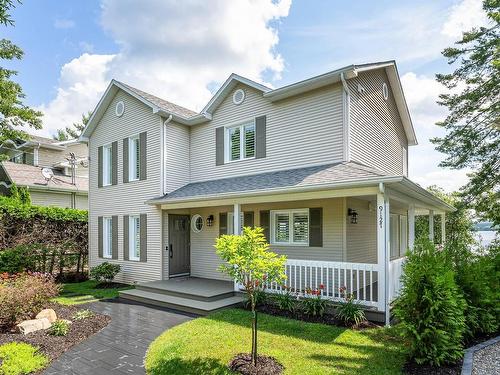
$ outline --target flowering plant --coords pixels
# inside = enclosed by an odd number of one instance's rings
[[[323,316],[326,309],[327,301],[321,298],[323,289],[324,289],[324,285],[320,284],[318,289],[306,288],[305,293],[304,299],[302,301],[302,308],[304,312],[308,315],[313,316]]]
[[[337,308],[336,311],[337,318],[341,320],[345,325],[357,325],[366,319],[363,309],[358,305],[354,303],[355,298],[353,293],[347,293],[347,287],[343,286],[339,288],[339,293],[343,301]]]

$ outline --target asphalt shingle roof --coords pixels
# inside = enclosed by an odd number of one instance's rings
[[[80,191],[88,191],[88,178],[84,177],[76,177],[76,185],[71,184],[71,178],[72,177],[55,173],[54,177],[48,182],[43,176],[41,172],[42,168],[30,165],[16,163],[5,161],[0,164],[4,169],[11,182],[19,186],[32,186]]]
[[[213,180],[188,184],[158,199],[164,201],[164,200],[187,199],[209,195],[220,195],[233,193],[281,188],[303,187],[354,180],[359,180],[387,176],[379,170],[354,162],[342,162],[317,166],[271,172],[253,175]]]
[[[173,113],[186,118],[192,117],[198,114],[197,112],[188,109],[155,96],[133,87],[120,81],[120,85],[121,84],[125,86],[136,94],[140,96],[151,103],[164,110],[168,112]]]

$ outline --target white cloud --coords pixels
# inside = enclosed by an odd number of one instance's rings
[[[58,29],[69,29],[75,27],[75,25],[76,25],[74,21],[70,19],[56,19],[54,22],[54,27]]]
[[[292,0],[247,0],[235,1],[215,0],[211,1],[195,0],[188,2],[149,0],[139,2],[131,0],[102,0],[101,24],[121,48],[115,56],[84,54],[65,65],[62,69],[57,98],[40,108],[46,112],[43,134],[53,134],[56,129],[78,120],[81,114],[94,107],[110,79],[115,78],[171,101],[196,110],[202,109],[212,95],[208,87],[222,83],[232,71],[261,82],[268,73],[278,78],[284,67],[283,59],[275,49],[279,40],[276,25],[280,19],[287,16]]]
[[[463,1],[453,6],[447,20],[444,24],[441,31],[445,35],[456,40],[462,36],[463,31],[467,31],[475,27],[487,24],[488,20],[486,15],[482,7],[482,0],[463,0]]]

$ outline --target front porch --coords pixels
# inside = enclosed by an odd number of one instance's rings
[[[353,294],[356,301],[370,311],[383,315],[383,321],[389,323],[391,302],[396,298],[400,289],[400,279],[406,251],[412,248],[415,240],[415,217],[422,214],[429,215],[429,237],[434,237],[434,215],[443,215],[452,209],[434,196],[405,178],[396,181],[355,183],[353,187],[324,187],[311,191],[247,194],[240,196],[224,195],[199,198],[178,198],[154,203],[163,210],[163,276],[165,280],[180,275],[233,283],[219,269],[221,261],[213,248],[217,237],[224,234],[241,233],[243,226],[258,226],[263,228],[272,251],[287,256],[286,269],[287,278],[284,285],[266,285],[266,290],[271,293],[281,293],[285,286],[301,296],[309,289],[320,289],[321,297],[336,302],[340,301],[339,289],[345,286],[347,293]],[[238,293],[242,288],[234,283],[233,292]],[[444,239],[444,226],[441,230]]]

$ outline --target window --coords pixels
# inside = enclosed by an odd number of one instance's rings
[[[140,218],[137,214],[137,216],[129,216],[129,260],[136,260],[136,261],[140,260]]]
[[[255,158],[255,125],[253,121],[248,123],[232,127],[226,129],[227,134],[226,138],[227,148],[226,162]]]
[[[233,212],[229,212],[227,217],[228,233],[229,234],[234,234],[234,216]],[[240,233],[244,232],[243,231],[244,221],[244,213],[242,212],[240,212]]]
[[[112,181],[112,146],[113,145],[110,144],[103,146],[102,153],[103,156],[102,167],[103,179],[102,177],[103,185],[103,186],[110,185],[111,185]]]
[[[140,144],[139,135],[129,138],[129,181],[139,180],[140,176]]]
[[[400,218],[400,251],[399,255],[400,257],[405,256],[406,252],[408,249],[408,220],[406,215],[401,215]]]
[[[298,210],[275,211],[271,211],[272,243],[277,244],[281,244],[302,245],[307,246],[309,243],[309,209],[296,209]]]
[[[400,249],[400,235],[399,226],[400,222],[399,219],[399,215],[394,214],[390,214],[390,255],[391,259],[397,258],[399,257]]]
[[[110,217],[104,217],[103,220],[103,257],[106,258],[112,258],[112,218]]]
[[[204,226],[204,221],[201,215],[197,214],[195,214],[192,218],[191,225],[193,232],[198,233],[202,231]]]

